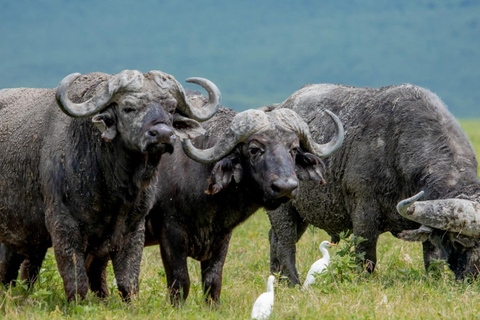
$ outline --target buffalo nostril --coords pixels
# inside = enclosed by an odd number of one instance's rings
[[[147,135],[151,137],[154,137],[158,135],[158,131],[156,130],[151,130],[153,129],[147,131]]]
[[[281,191],[281,187],[278,186],[274,183],[276,182],[274,182],[271,187],[271,190],[275,193],[279,193]]]
[[[290,197],[294,197],[296,193],[297,192],[295,192],[298,187],[298,182],[297,180],[292,178],[287,178],[289,179],[280,179],[276,180],[272,183],[271,188],[272,192],[278,197],[286,196]]]
[[[148,129],[145,133],[147,137],[151,138],[155,138],[159,140],[164,140],[166,141],[172,139],[174,135],[174,131],[168,126],[164,124],[157,124]]]

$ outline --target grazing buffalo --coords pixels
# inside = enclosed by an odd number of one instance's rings
[[[408,232],[404,235],[411,240],[423,240],[424,262],[427,269],[432,259],[446,258],[458,279],[468,274],[477,274],[480,263],[479,247],[472,237],[480,235],[479,231],[456,236],[464,231],[463,225],[473,220],[480,221],[479,209],[480,185],[477,175],[477,162],[475,154],[467,137],[440,99],[428,90],[412,85],[393,86],[376,89],[324,84],[304,86],[277,107],[294,110],[309,124],[313,137],[318,141],[328,139],[331,131],[328,119],[322,110],[329,109],[336,113],[345,126],[345,140],[341,149],[325,161],[325,178],[328,183],[324,185],[303,181],[300,186],[296,201],[285,205],[275,211],[269,212],[272,227],[270,231],[271,253],[271,272],[283,272],[293,284],[300,284],[295,265],[295,245],[309,224],[325,230],[337,243],[341,231],[352,231],[356,235],[368,239],[356,248],[357,252],[365,252],[367,270],[373,272],[377,260],[376,246],[379,235],[387,231],[398,237],[402,231],[417,229],[421,223],[434,228],[417,230],[417,237]],[[417,213],[422,206],[423,216],[430,216],[430,220],[412,218],[408,207],[413,200],[400,206],[401,216],[395,209],[398,202],[415,194],[424,189],[424,200],[412,205]],[[471,218],[442,225],[432,220],[434,215],[441,220],[457,219],[456,211],[463,211]],[[469,236],[469,241],[461,241]]]
[[[321,158],[325,158],[338,149],[343,140],[343,126],[335,115],[329,113],[337,131],[328,143],[318,144],[311,138],[308,126],[294,111],[283,109],[267,113],[259,110],[250,110],[238,113],[222,107],[213,118],[203,123],[206,134],[194,140],[183,140],[184,154],[177,145],[172,155],[162,158],[159,167],[163,177],[157,184],[157,201],[147,217],[146,245],[159,244],[172,303],[176,304],[188,297],[190,284],[187,266],[187,256],[200,261],[203,287],[208,302],[217,302],[220,297],[223,267],[233,229],[262,207],[272,210],[294,198],[297,193],[298,179],[295,171],[317,183],[323,182]]]
[[[33,284],[47,250],[52,244],[68,301],[74,300],[77,294],[84,298],[89,287],[100,296],[108,295],[107,287],[98,280],[105,278],[107,261],[111,258],[120,293],[125,299],[137,291],[140,262],[144,240],[145,217],[153,203],[155,193],[154,184],[162,178],[158,164],[164,152],[172,153],[176,138],[175,131],[195,134],[201,127],[195,120],[206,120],[218,110],[220,97],[217,87],[206,79],[193,78],[189,81],[202,85],[209,93],[209,102],[201,108],[193,106],[186,98],[184,88],[171,76],[156,70],[143,74],[137,71],[126,70],[114,75],[95,73],[83,75],[73,74],[64,78],[57,89],[5,89],[0,92],[0,240],[3,244],[0,253],[0,282],[7,284],[16,278],[21,264],[21,278]]]

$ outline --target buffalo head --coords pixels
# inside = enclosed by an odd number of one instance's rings
[[[188,156],[201,163],[216,163],[212,171],[206,193],[215,194],[227,187],[233,182],[237,183],[244,182],[256,202],[267,209],[272,210],[294,198],[297,194],[298,180],[296,169],[301,177],[307,176],[314,180],[324,182],[321,170],[323,165],[321,159],[327,157],[339,148],[343,141],[344,134],[343,127],[339,119],[332,112],[326,111],[334,121],[337,129],[337,134],[331,141],[325,144],[318,144],[312,138],[307,124],[294,111],[287,109],[277,109],[270,112],[266,112],[259,110],[249,110],[236,115],[224,135],[213,147],[206,149],[196,149],[188,138],[182,141],[183,149]]]
[[[166,152],[172,152],[174,142],[176,138],[175,132],[184,134],[193,137],[202,132],[202,128],[195,120],[202,121],[208,119],[217,111],[220,104],[220,94],[218,88],[211,82],[202,78],[190,78],[186,81],[198,84],[205,88],[209,94],[209,100],[203,107],[193,106],[186,97],[184,89],[171,75],[158,71],[151,71],[145,74],[135,70],[125,70],[117,74],[110,76],[102,74],[95,77],[89,75],[71,74],[62,80],[56,92],[56,100],[62,111],[71,117],[82,118],[93,116],[92,120],[95,125],[102,133],[102,138],[109,142],[121,136],[124,146],[129,150],[146,154],[160,154]],[[78,100],[89,100],[73,102],[71,97],[76,95]]]
[[[408,241],[424,241],[428,240],[439,250],[441,255],[445,258],[450,268],[454,273],[457,279],[463,279],[469,276],[477,277],[480,272],[480,203],[477,197],[469,197],[463,194],[463,198],[440,199],[436,200],[417,201],[424,193],[423,191],[412,197],[404,200],[397,204],[397,211],[403,216],[411,220],[423,224],[418,230],[406,230],[399,234],[399,237]]]

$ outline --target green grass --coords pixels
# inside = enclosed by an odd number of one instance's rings
[[[17,319],[123,319],[249,319],[252,305],[257,296],[266,289],[266,281],[269,274],[269,243],[267,238],[269,223],[265,213],[260,211],[234,231],[224,270],[223,287],[220,306],[212,311],[203,301],[200,280],[200,268],[198,262],[190,260],[191,292],[185,305],[177,309],[172,307],[167,299],[166,280],[157,246],[145,248],[142,263],[140,294],[130,303],[126,304],[121,301],[112,284],[113,276],[111,264],[108,268],[111,297],[101,302],[90,292],[85,301],[66,304],[62,281],[57,271],[53,254],[50,249],[35,288],[29,292],[21,285],[7,290],[0,295],[0,318]],[[400,241],[387,233],[380,237],[378,245],[378,263],[374,275],[362,273],[348,273],[344,278],[324,276],[307,291],[289,287],[283,283],[275,282],[275,304],[272,319],[399,319],[478,318],[480,314],[480,279],[470,283],[454,281],[453,275],[447,268],[439,274],[427,275],[424,271],[420,244]],[[310,227],[297,245],[297,265],[300,276],[304,278],[311,264],[319,257],[318,246],[321,241],[330,239],[323,231]],[[480,121],[465,120],[460,122],[480,155]],[[334,248],[329,250],[334,256],[340,249]]]

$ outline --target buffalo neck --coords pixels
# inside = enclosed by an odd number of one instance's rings
[[[143,154],[138,152],[134,152],[125,149],[121,142],[114,141],[110,142],[104,142],[101,148],[102,152],[101,160],[102,164],[102,169],[108,186],[110,190],[115,190],[127,200],[134,201],[138,193],[148,188],[155,178],[161,155],[157,155]]]
[[[177,143],[173,155],[165,155],[160,164],[157,195],[157,208],[153,214],[170,215],[169,211],[176,216],[176,219],[195,224],[199,227],[204,224],[230,230],[245,220],[262,206],[254,200],[254,193],[248,186],[248,178],[237,183],[232,180],[228,186],[216,194],[206,194],[208,182],[215,164],[202,164],[188,158]]]
[[[79,121],[81,129],[77,131],[75,142],[77,151],[79,158],[83,158],[89,165],[89,169],[94,176],[93,179],[103,179],[106,185],[106,190],[127,203],[136,201],[139,194],[150,186],[156,175],[158,164],[162,155],[154,155],[144,154],[126,149],[123,142],[119,136],[108,142],[101,139],[100,133],[92,124],[89,120]],[[82,150],[84,145],[89,145],[88,150],[94,154],[83,154]]]

